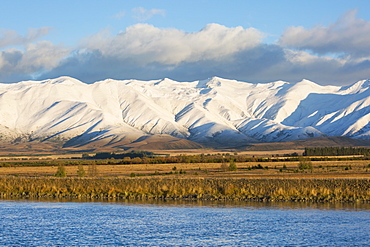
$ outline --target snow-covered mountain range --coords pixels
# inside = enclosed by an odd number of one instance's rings
[[[345,136],[359,138],[370,138],[370,81],[364,80],[347,87],[331,86],[322,86],[306,80],[293,84],[282,81],[256,84],[214,77],[210,79],[190,82],[179,82],[168,79],[146,81],[132,80],[115,80],[109,79],[88,84],[69,77],[59,78],[41,81],[24,81],[12,84],[0,84],[0,133],[2,141],[59,140],[68,141],[69,145],[79,145],[99,141],[103,143],[133,143],[158,134],[182,138],[207,145],[226,146],[240,146],[255,142],[272,142],[287,141],[320,136]]]

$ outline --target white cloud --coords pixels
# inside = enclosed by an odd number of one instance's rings
[[[328,56],[317,56],[304,51],[285,49],[284,48],[286,60],[294,64],[299,65],[306,66],[310,64],[314,64],[319,62],[336,63],[343,65],[346,63],[346,59],[342,58],[335,58]]]
[[[24,50],[16,49],[12,48],[0,51],[0,69],[1,79],[5,80],[9,78],[14,78],[23,77],[28,74],[29,75],[36,73],[40,73],[40,71],[50,70],[58,66],[61,60],[70,53],[70,50],[60,46],[57,46],[47,41],[39,41],[39,42],[26,45]]]
[[[152,9],[148,10],[142,7],[137,7],[132,10],[134,18],[141,22],[144,21],[151,19],[153,16],[158,15],[165,16],[165,10],[161,9]]]
[[[36,29],[23,36],[16,33],[3,35],[4,39],[0,41],[5,46],[13,46],[21,43],[24,49],[7,47],[0,52],[0,81],[17,81],[27,79],[43,79],[66,75],[72,76],[86,82],[92,82],[106,78],[125,79],[131,78],[140,79],[152,79],[168,77],[181,81],[190,81],[216,76],[254,82],[263,82],[279,80],[293,81],[299,81],[305,78],[323,84],[347,84],[370,77],[370,55],[356,56],[351,55],[331,57],[325,54],[319,55],[303,50],[294,50],[278,44],[262,44],[262,39],[265,35],[256,29],[239,27],[230,28],[217,24],[208,24],[201,31],[191,33],[176,29],[165,29],[146,24],[136,24],[113,36],[108,29],[102,31],[82,41],[79,48],[72,50],[59,46],[47,41],[34,42],[48,30]],[[302,32],[307,35],[305,29],[295,29],[296,33]]]
[[[70,50],[53,44],[47,41],[40,41],[35,44],[31,44],[26,47],[26,50],[23,55],[22,59],[18,65],[24,69],[22,70],[28,70],[31,72],[35,71],[41,68],[47,70],[49,70],[57,66],[62,59],[69,54]]]
[[[261,42],[263,34],[257,30],[252,28],[245,29],[241,27],[229,28],[216,24],[209,24],[204,28],[198,32],[192,33],[188,33],[175,29],[162,29],[146,24],[136,24],[128,28],[123,32],[110,38],[108,30],[104,30],[85,41],[84,45],[87,49],[100,51],[103,56],[114,57],[120,59],[130,59],[138,64],[161,63],[167,65],[176,65],[185,62],[194,62],[202,60],[219,59],[224,59],[238,52],[258,46]]]
[[[23,36],[17,33],[16,31],[12,30],[1,30],[0,33],[0,48],[4,48],[10,46],[24,45],[35,41],[39,39],[39,38],[48,34],[52,28],[48,27],[37,28],[39,29],[30,28],[28,31],[27,35]]]
[[[311,29],[306,29],[302,27],[289,27],[283,34],[280,39],[280,43],[281,45],[299,49],[305,49],[310,50],[319,54],[326,54],[330,53],[347,54],[356,57],[360,57],[364,55],[369,56],[370,54],[370,22],[356,17],[358,11],[354,10],[350,10],[337,21],[328,27],[318,26]]]
[[[119,12],[113,16],[114,19],[121,20],[124,16],[125,18],[126,12],[125,11],[121,11]]]
[[[303,51],[296,51],[284,48],[277,45],[269,45],[261,44],[252,48],[239,51],[222,59],[193,60],[185,61],[177,65],[166,64],[158,62],[146,63],[139,64],[130,57],[108,56],[103,54],[98,50],[85,49],[74,54],[67,59],[59,66],[44,75],[41,79],[51,78],[67,74],[77,78],[86,82],[93,82],[99,80],[108,78],[121,79],[130,79],[130,78],[147,80],[168,77],[180,81],[189,81],[202,79],[211,77],[216,75],[221,77],[254,82],[266,82],[280,80],[284,80],[292,82],[299,81],[305,78],[321,84],[341,85],[345,85],[368,77],[370,73],[370,60],[359,61],[355,60],[316,56]]]

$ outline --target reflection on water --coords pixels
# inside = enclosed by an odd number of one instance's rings
[[[343,202],[333,203],[325,202],[321,203],[313,202],[273,202],[264,202],[242,201],[212,200],[174,200],[152,199],[145,199],[141,200],[135,199],[88,199],[80,198],[82,199],[59,198],[33,198],[31,199],[9,200],[4,200],[2,201],[25,202],[34,202],[57,203],[65,202],[78,203],[109,203],[125,205],[133,205],[173,207],[234,207],[261,208],[287,209],[285,210],[294,209],[305,209],[332,210],[370,210],[370,203],[349,203]]]
[[[150,201],[68,200],[0,200],[1,229],[0,240],[1,245],[10,246],[53,246],[57,245],[68,246],[99,246],[103,245],[118,246],[229,246],[331,246],[363,246],[370,245],[368,234],[370,230],[370,207],[366,204],[328,204],[306,203],[277,203],[206,201],[166,201],[154,200]]]

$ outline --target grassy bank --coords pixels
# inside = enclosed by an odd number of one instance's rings
[[[170,199],[175,200],[179,199],[192,200],[235,200],[258,201],[301,201],[324,202],[363,202],[370,203],[370,179],[224,179],[212,178],[208,179],[186,178],[56,178],[48,177],[44,178],[36,177],[0,177],[0,197],[5,198],[17,198],[21,197],[28,198],[105,198],[128,199]]]

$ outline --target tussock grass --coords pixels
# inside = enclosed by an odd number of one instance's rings
[[[85,178],[23,177],[0,177],[0,197],[5,198],[23,197],[36,198],[102,198],[135,199],[210,200],[234,200],[257,201],[301,201],[324,202],[361,202],[370,203],[370,179],[241,179],[195,178]]]

